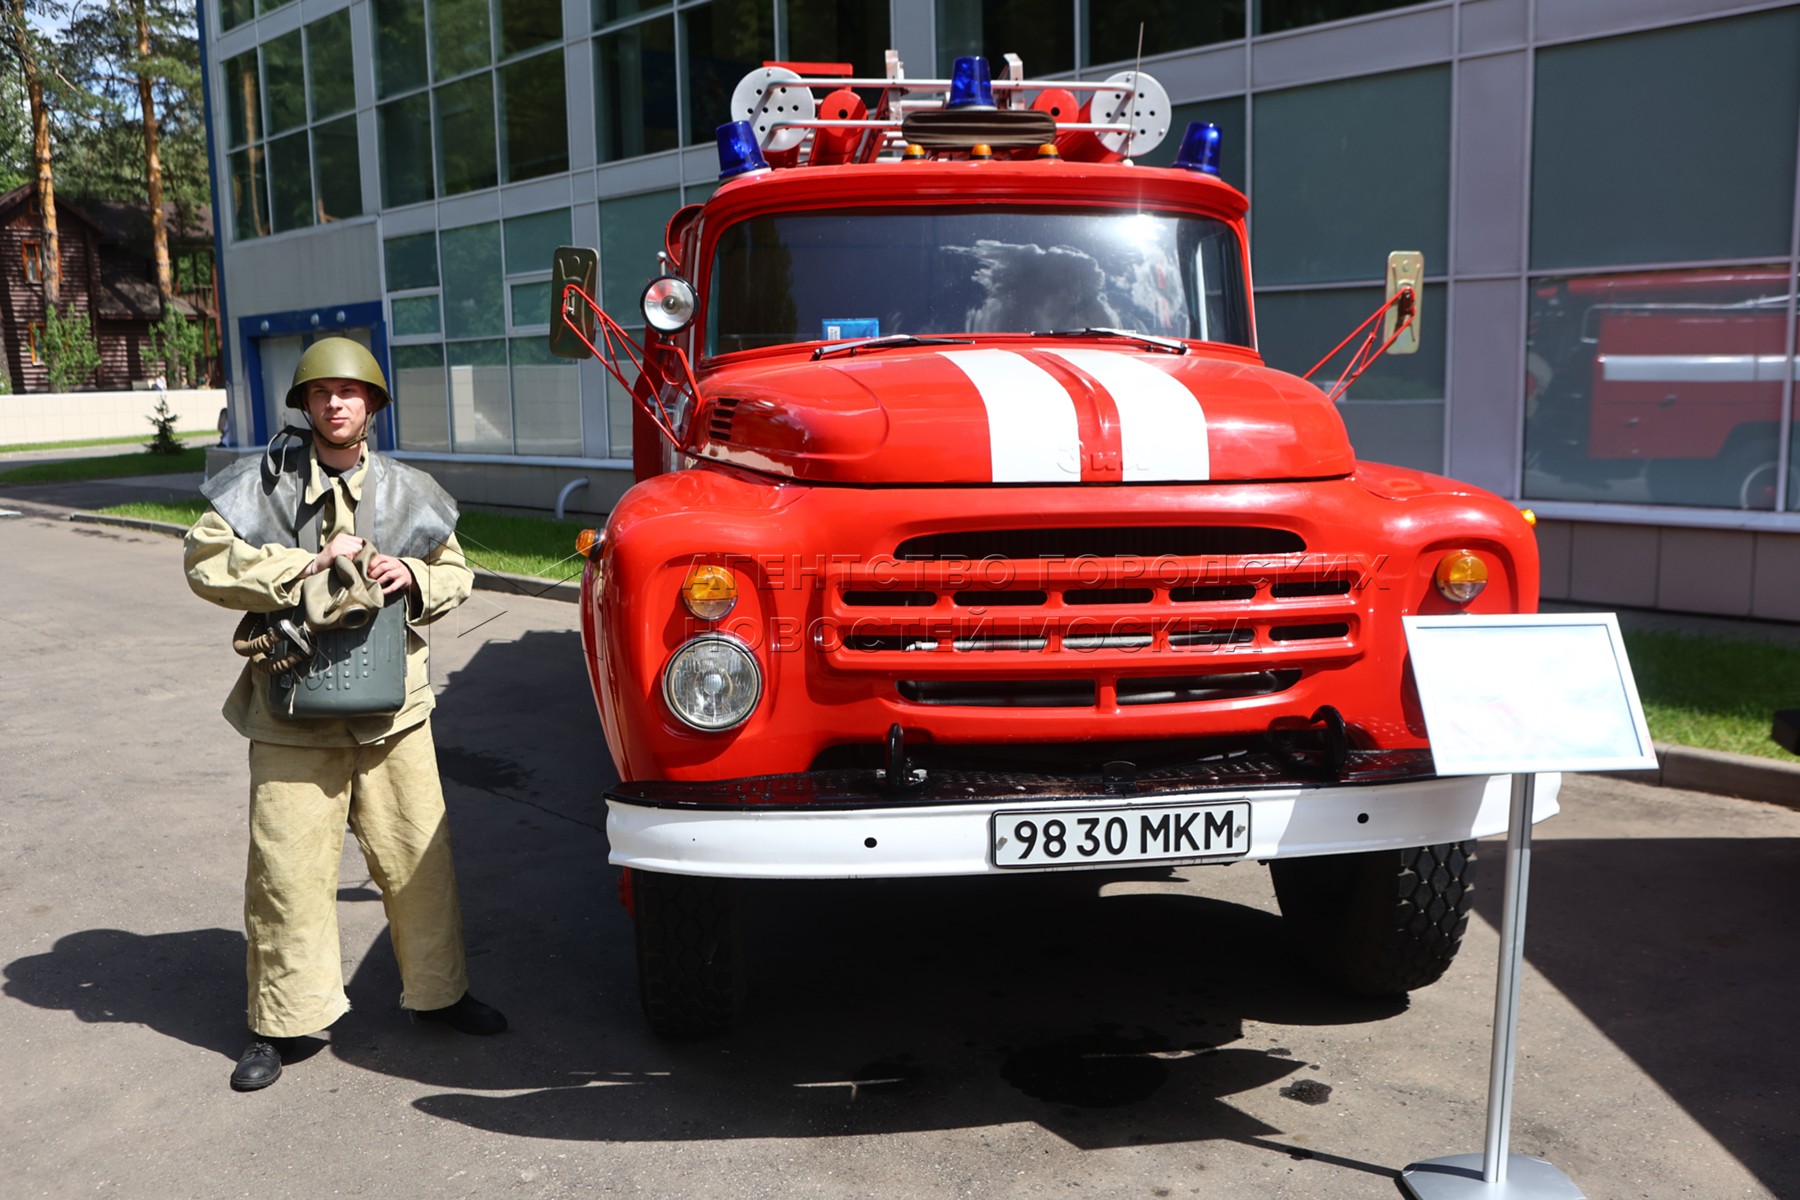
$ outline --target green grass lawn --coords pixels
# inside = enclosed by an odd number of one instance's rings
[[[465,510],[458,525],[458,537],[472,566],[479,570],[533,576],[552,580],[579,579],[582,564],[574,545],[577,532],[593,523]],[[131,502],[100,510],[108,514],[186,525],[192,524],[207,508],[203,499],[171,503]]]
[[[165,474],[200,472],[205,470],[205,447],[191,447],[171,455],[155,454],[145,451],[134,453],[25,464],[0,471],[0,483],[25,484],[119,478]]]
[[[1661,631],[1625,630],[1624,635],[1651,732],[1658,741],[1793,761],[1793,757],[1770,739],[1771,718],[1775,709],[1800,707],[1800,646],[1757,640],[1702,637]],[[578,578],[581,560],[574,554],[574,537],[585,523],[465,510],[457,531],[473,566],[482,569],[554,579]],[[106,509],[110,513],[190,525],[205,508],[203,500],[174,504],[131,503]]]
[[[1791,761],[1796,759],[1769,738],[1775,709],[1800,707],[1800,646],[1757,640],[1695,636],[1662,631],[1624,630],[1624,636],[1651,733],[1659,741]]]
[[[149,439],[146,435],[123,436],[33,443],[0,445],[0,454],[8,454],[37,451],[86,448],[96,446],[142,444]],[[210,440],[217,438],[216,431],[196,430],[175,433],[176,437],[184,441],[204,436]]]

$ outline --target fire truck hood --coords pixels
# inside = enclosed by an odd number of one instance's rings
[[[852,484],[1109,483],[1299,479],[1347,475],[1354,460],[1342,419],[1317,388],[1252,360],[1197,351],[1183,356],[1037,341],[1000,347],[888,348],[859,357],[843,354],[818,361],[758,356],[714,368],[705,380],[693,449],[701,457],[815,482]]]

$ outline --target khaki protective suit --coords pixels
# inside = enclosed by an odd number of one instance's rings
[[[407,700],[398,714],[341,718],[286,720],[270,711],[268,677],[246,666],[222,709],[228,722],[250,740],[250,847],[245,896],[249,1027],[264,1037],[293,1037],[325,1028],[349,1009],[343,983],[336,908],[344,829],[348,823],[379,886],[403,983],[402,1006],[425,1011],[454,1004],[468,990],[463,937],[448,827],[428,716],[435,702],[429,683],[427,642],[417,631],[468,598],[474,577],[453,534],[422,557],[402,557],[418,586],[418,597],[408,596]],[[315,551],[278,543],[253,545],[240,538],[217,510],[208,512],[187,532],[183,561],[190,587],[203,598],[238,611],[274,612],[299,603],[302,575]],[[319,525],[321,544],[340,533],[352,533],[370,460],[366,446],[357,466],[337,478],[322,470],[309,446],[304,498],[309,505],[323,500]]]

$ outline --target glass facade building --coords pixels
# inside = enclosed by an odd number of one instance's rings
[[[1540,511],[1547,596],[1799,619],[1800,467],[1794,417],[1796,264],[1800,262],[1800,4],[1699,0],[1433,0],[1244,0],[1128,7],[1070,0],[215,0],[203,12],[225,302],[233,330],[232,392],[241,442],[265,438],[280,418],[276,383],[311,337],[344,330],[378,350],[399,398],[385,443],[438,469],[464,498],[543,505],[574,474],[597,481],[577,503],[601,509],[625,482],[632,417],[598,368],[547,356],[550,250],[570,242],[600,249],[602,303],[629,323],[670,215],[717,185],[711,135],[739,78],[765,61],[840,62],[874,76],[891,46],[914,76],[945,74],[960,53],[1020,54],[1028,77],[1102,79],[1139,62],[1170,91],[1175,129],[1201,118],[1224,130],[1224,177],[1249,192],[1258,343],[1271,364],[1303,372],[1378,304],[1388,250],[1422,250],[1427,266],[1424,351],[1368,371],[1341,406],[1361,456],[1463,477]],[[1174,135],[1146,161],[1172,160]]]

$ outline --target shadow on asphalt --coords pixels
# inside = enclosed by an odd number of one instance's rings
[[[1526,957],[1554,986],[1776,1196],[1800,1196],[1800,1126],[1795,1120],[1800,1044],[1792,1037],[1800,937],[1800,839],[1536,840],[1532,848]],[[1477,912],[1497,927],[1501,916],[1504,849],[1496,845],[1483,859],[1485,885],[1477,891]],[[1596,1096],[1593,1103],[1629,1109],[1630,1097]],[[1532,1020],[1528,1005],[1521,1014],[1522,1029]]]
[[[615,979],[599,1001],[569,1010],[524,1009],[506,1039],[416,1042],[396,1054],[390,1039],[333,1037],[335,1051],[352,1062],[458,1090],[414,1102],[423,1112],[513,1136],[616,1141],[814,1137],[982,1127],[1032,1120],[1080,1148],[1229,1139],[1307,1154],[1266,1141],[1282,1132],[1238,1111],[1226,1099],[1308,1071],[1283,1047],[1247,1043],[1245,1023],[1346,1024],[1390,1018],[1404,1005],[1326,999],[1284,958],[1278,918],[1253,909],[1184,895],[1100,895],[1093,877],[756,885],[751,889],[748,938],[755,990],[741,1026],[725,1037],[687,1045],[650,1038],[636,1009],[628,923],[615,921],[600,956]],[[384,978],[391,960],[371,955],[363,970]],[[389,1043],[376,1058],[360,1058],[378,1042]],[[1348,1164],[1387,1176],[1385,1166]]]
[[[62,936],[47,953],[18,958],[5,966],[4,995],[41,1008],[66,1010],[85,1023],[115,1022],[142,1025],[166,1036],[234,1058],[244,1049],[245,1030],[242,1018],[245,942],[241,932],[212,928],[160,934],[140,934],[118,929],[83,930]]]

